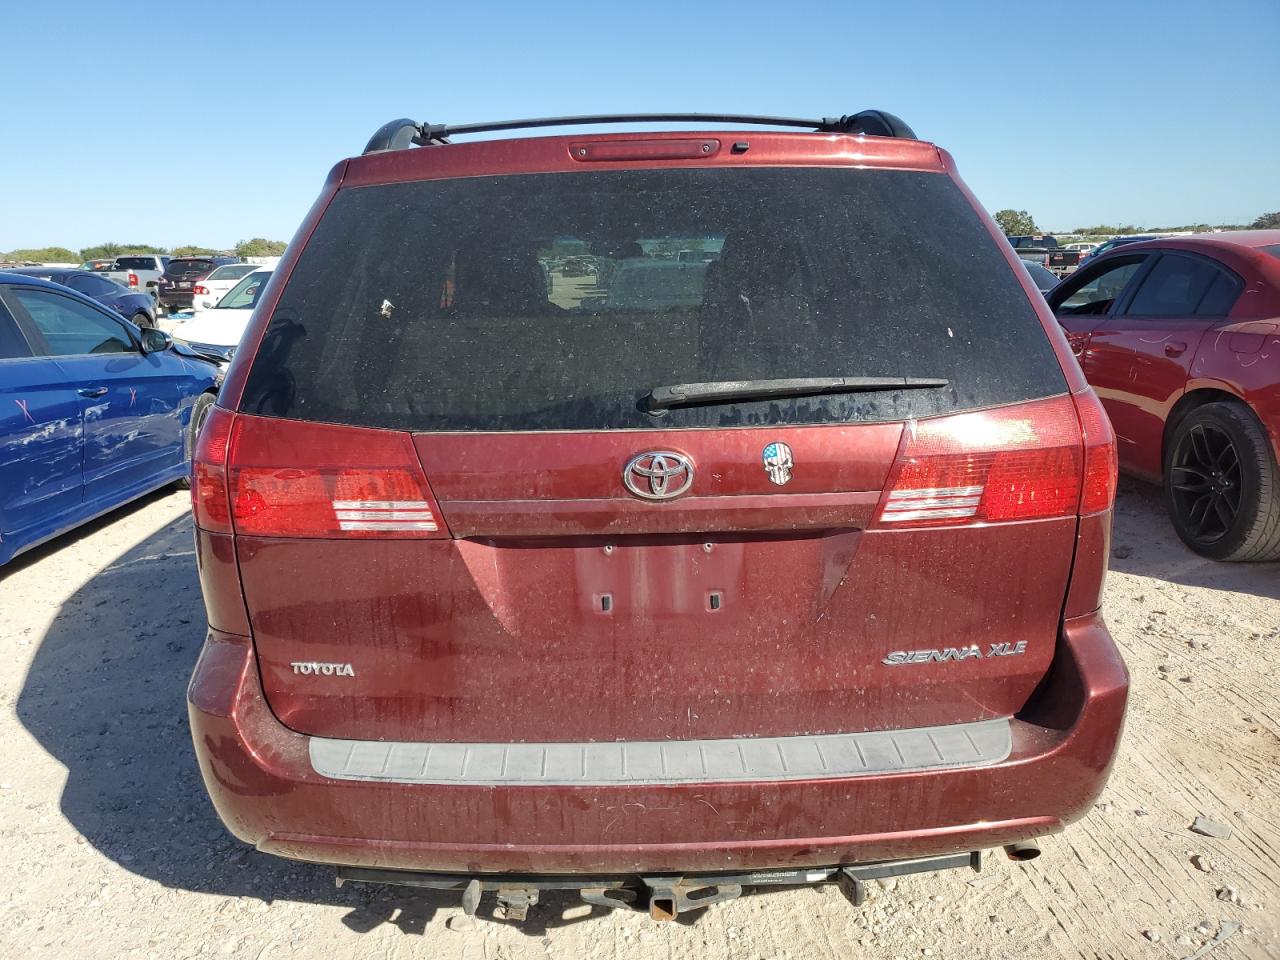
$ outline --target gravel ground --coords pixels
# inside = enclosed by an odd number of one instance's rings
[[[831,887],[757,894],[666,925],[632,913],[591,914],[565,896],[543,901],[522,925],[464,918],[454,897],[348,886],[337,890],[328,869],[275,860],[242,846],[224,831],[207,801],[192,754],[184,710],[184,688],[202,639],[203,619],[184,493],[160,493],[18,559],[0,574],[0,889],[0,958],[379,956],[451,958],[808,958],[846,952],[869,957],[1187,957],[1239,924],[1238,932],[1209,951],[1211,958],[1280,956],[1280,565],[1220,566],[1196,558],[1175,542],[1152,490],[1127,485],[1121,494],[1106,611],[1133,674],[1133,696],[1122,754],[1105,795],[1087,819],[1043,843],[1043,857],[1021,866],[992,855],[984,872],[907,878],[877,888],[864,908],[855,911]],[[1199,836],[1188,829],[1197,815],[1231,826],[1229,840]]]

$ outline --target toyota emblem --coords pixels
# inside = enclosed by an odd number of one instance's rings
[[[640,454],[629,460],[623,472],[623,481],[628,490],[638,497],[649,500],[668,500],[679,496],[689,490],[693,481],[693,464],[689,457],[672,451],[653,451]]]

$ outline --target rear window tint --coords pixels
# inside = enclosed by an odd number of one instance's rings
[[[1143,280],[1125,313],[1134,316],[1192,316],[1203,298],[1221,271],[1206,261],[1195,258],[1164,254]]]
[[[1196,308],[1196,316],[1224,317],[1230,312],[1242,289],[1242,282],[1234,276],[1220,271]]]
[[[116,263],[121,269],[135,269],[152,270],[156,269],[157,262],[157,258],[149,256],[141,257],[126,257],[117,258]]]
[[[742,169],[622,171],[441,180],[348,188],[334,198],[288,281],[249,374],[241,409],[266,415],[413,430],[509,430],[715,427],[902,419],[1026,400],[1063,392],[1066,384],[1036,314],[1013,270],[955,183],[943,175],[898,170]],[[741,402],[672,409],[659,419],[640,410],[640,401],[653,387],[690,382],[818,376],[907,376],[948,378],[948,388]]]
[[[170,262],[163,273],[166,277],[187,275],[205,272],[213,268],[214,264],[211,260],[176,260]]]
[[[104,296],[116,292],[119,286],[109,279],[86,274],[70,275],[64,282],[68,286],[91,297]]]

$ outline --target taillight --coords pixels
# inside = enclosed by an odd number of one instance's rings
[[[195,526],[214,532],[231,533],[231,525],[227,481],[227,466],[228,452],[236,414],[214,405],[200,430],[193,453],[191,491]]]
[[[208,289],[202,285],[196,284],[193,288],[193,293],[196,295],[204,295],[209,293]]]
[[[128,277],[128,286],[135,289],[139,283],[138,276],[134,272],[129,272]]]
[[[1110,509],[1114,504],[1117,488],[1118,454],[1114,431],[1102,403],[1091,388],[1074,397],[1084,439],[1084,474],[1080,505],[1081,516]]]
[[[269,537],[364,538],[448,538],[448,534],[409,435],[405,433],[239,416],[230,443],[229,470],[232,521],[236,534]]]
[[[879,509],[878,525],[883,528],[935,526],[1041,519],[1074,515],[1080,505],[1082,466],[1081,428],[1071,398],[1062,397],[1006,408],[908,423],[901,449]]]

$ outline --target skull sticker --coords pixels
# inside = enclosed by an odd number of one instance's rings
[[[781,442],[772,442],[765,446],[762,453],[762,457],[764,468],[771,482],[778,485],[784,485],[790,481],[794,464],[792,451],[788,444]]]

